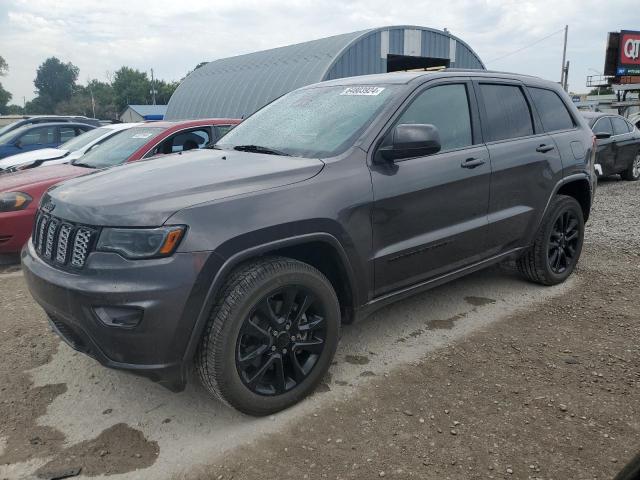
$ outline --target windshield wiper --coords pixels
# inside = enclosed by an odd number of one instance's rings
[[[273,149],[266,147],[255,145],[238,145],[234,146],[234,150],[265,154],[285,156],[292,156],[284,152]]]
[[[72,162],[71,165],[80,167],[87,168],[95,169],[96,167],[93,166],[85,163],[79,162]]]

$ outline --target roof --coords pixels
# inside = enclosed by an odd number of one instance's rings
[[[396,55],[442,59],[444,64],[457,67],[484,69],[484,65],[477,54],[463,41],[447,32],[419,26],[390,26],[348,33],[297,44],[213,61],[194,71],[186,77],[171,97],[165,118],[170,119],[195,118],[208,116],[245,117],[282,95],[300,87],[331,79],[386,72],[388,55]]]
[[[167,110],[167,105],[128,105],[128,107],[143,117],[152,116],[164,116]]]

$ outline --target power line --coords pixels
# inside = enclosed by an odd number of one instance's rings
[[[517,53],[538,44],[547,39],[559,33],[564,32],[565,28],[563,28],[548,35],[542,38],[524,46],[518,49],[493,59],[486,62],[488,64],[502,59]]]

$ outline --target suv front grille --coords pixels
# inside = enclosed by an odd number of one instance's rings
[[[32,237],[33,244],[39,256],[47,262],[63,267],[69,267],[75,269],[81,269],[85,265],[87,258],[93,247],[97,236],[97,230],[91,227],[73,224],[39,211],[36,217]]]

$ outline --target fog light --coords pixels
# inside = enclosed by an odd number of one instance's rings
[[[101,322],[110,327],[133,328],[139,325],[143,317],[143,309],[132,307],[94,307],[94,312]]]

